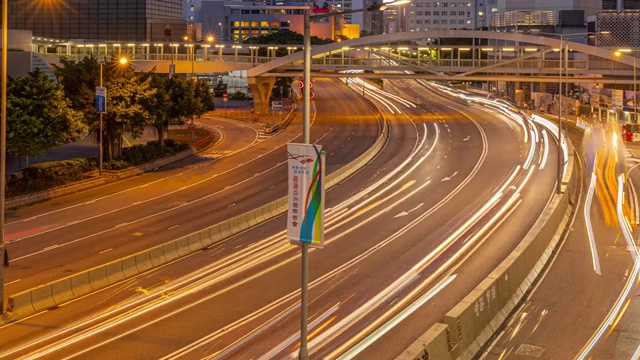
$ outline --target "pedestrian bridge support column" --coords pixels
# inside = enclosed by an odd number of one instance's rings
[[[276,80],[276,78],[271,76],[260,76],[258,77],[253,77],[247,79],[249,87],[253,95],[254,109],[256,115],[261,114],[268,114],[269,110],[269,102],[272,90]]]

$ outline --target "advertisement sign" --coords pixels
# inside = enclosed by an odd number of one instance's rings
[[[310,246],[322,248],[324,244],[324,207],[325,197],[324,193],[325,171],[325,155],[320,145],[306,144],[297,144],[289,143],[287,147],[288,155],[288,201],[287,236],[292,244],[308,243]]]
[[[616,89],[612,90],[612,108],[615,109],[622,109],[624,101],[624,99],[623,90],[614,90]]]
[[[95,104],[95,108],[97,113],[105,113],[106,111],[106,87],[96,87]]]

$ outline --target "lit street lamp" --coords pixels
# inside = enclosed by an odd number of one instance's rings
[[[194,36],[185,35],[184,38],[183,36],[184,41],[188,41],[192,42],[188,45],[191,49],[191,78],[195,77],[194,60],[195,62],[195,45],[196,41]],[[210,35],[205,38],[198,41],[196,42],[201,42],[205,41],[209,43],[210,44],[214,42],[215,41],[215,37],[211,35]]]
[[[562,181],[563,166],[562,159],[562,106],[562,89],[563,69],[565,69],[565,74],[568,82],[568,58],[569,46],[568,41],[564,40],[565,35],[568,36],[578,36],[600,34],[608,33],[604,31],[600,32],[588,32],[564,34],[550,33],[535,31],[531,31],[536,34],[559,36],[560,43],[559,52],[559,77],[558,100],[558,144],[557,167],[557,176],[556,191],[559,195],[562,191],[561,185]],[[565,53],[564,58],[564,67],[563,64],[563,48]],[[565,92],[568,85],[567,83],[565,87]]]
[[[400,0],[382,4],[375,4],[366,9],[362,9],[348,10],[340,12],[334,12],[311,15],[312,5],[304,12],[304,40],[303,45],[304,49],[303,90],[303,144],[310,144],[310,113],[311,91],[311,37],[310,35],[311,21],[337,16],[347,15],[355,13],[370,11],[382,11],[391,6],[403,5],[410,2],[410,0]],[[309,358],[307,342],[308,299],[308,255],[309,243],[301,242],[301,260],[302,264],[301,275],[301,328],[299,358],[301,360],[306,360]]]
[[[637,109],[638,105],[637,98],[637,74],[636,61],[638,53],[638,49],[620,49],[616,51],[615,50],[614,55],[618,57],[622,55],[622,53],[626,53],[635,52],[633,59],[633,82],[634,102],[634,122],[637,123],[638,121],[638,116]]]
[[[99,175],[102,176],[103,174],[103,135],[104,137],[103,128],[103,113],[106,112],[106,88],[103,87],[103,69],[104,61],[99,61],[99,87],[101,90],[103,95],[103,99],[101,100],[98,97],[99,90],[96,88],[96,110],[99,114]],[[127,65],[128,59],[124,56],[117,60],[120,65]],[[103,101],[100,107],[99,101]]]

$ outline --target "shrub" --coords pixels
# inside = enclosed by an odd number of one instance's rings
[[[232,93],[231,99],[236,100],[240,100],[245,99],[246,95],[245,93],[240,91],[236,91],[233,95]]]
[[[6,193],[7,197],[16,196],[47,189],[88,178],[87,173],[98,168],[99,164],[97,158],[76,158],[62,161],[48,162],[28,166],[22,170],[22,178],[15,175],[8,175]],[[158,141],[151,141],[146,144],[133,146],[123,149],[123,155],[121,159],[114,160],[103,163],[103,170],[121,170],[133,165],[137,165],[180,152],[189,148],[188,144],[170,139],[165,139],[164,146],[160,146]]]

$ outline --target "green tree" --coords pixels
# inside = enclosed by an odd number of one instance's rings
[[[105,141],[107,145],[105,152],[107,161],[119,158],[122,154],[122,144],[124,132],[128,132],[134,138],[141,136],[146,127],[153,125],[153,120],[148,109],[145,105],[150,104],[152,98],[156,95],[157,89],[152,88],[150,78],[143,80],[138,76],[128,76],[118,77],[108,82],[108,100],[107,111],[104,116],[105,125],[104,130]]]
[[[11,155],[27,155],[32,156],[41,155],[56,146],[77,140],[87,131],[87,127],[82,121],[82,114],[72,109],[70,100],[66,100],[62,87],[51,81],[46,74],[37,69],[28,76],[10,80],[7,91],[7,153]]]

